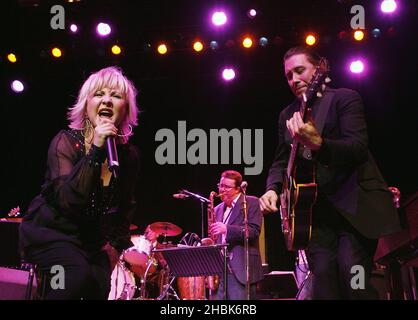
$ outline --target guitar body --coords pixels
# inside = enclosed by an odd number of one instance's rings
[[[317,185],[315,182],[315,172],[312,162],[305,164],[299,168],[295,165],[294,176],[286,177],[280,197],[280,210],[282,222],[282,229],[288,250],[293,251],[304,249],[308,246],[311,237],[312,225],[312,207],[316,201],[317,193]]]

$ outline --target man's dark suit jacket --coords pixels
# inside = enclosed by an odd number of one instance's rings
[[[357,92],[346,88],[334,89],[327,88],[324,96],[331,95],[331,103],[325,119],[322,133],[323,143],[319,151],[312,157],[316,163],[316,169],[318,189],[355,228],[366,237],[375,239],[382,235],[391,233],[399,230],[399,222],[397,213],[392,203],[392,196],[372,156],[368,150],[368,137],[362,99]],[[291,138],[286,126],[285,121],[293,116],[293,113],[299,110],[299,102],[296,100],[282,111],[279,118],[279,141],[274,160],[269,172],[267,183],[267,190],[274,190],[280,194],[283,175],[286,169],[290,150]],[[314,120],[318,118],[318,111],[324,98],[320,98],[313,104],[312,113]]]
[[[229,265],[231,270],[240,283],[245,284],[246,282],[245,258],[244,243],[244,229],[243,196],[242,193],[232,210],[227,225],[227,230],[226,243],[229,244],[228,249],[230,257]],[[249,255],[250,277],[250,283],[254,283],[263,278],[262,265],[259,247],[259,238],[262,222],[262,214],[259,207],[259,201],[257,197],[247,195],[248,218],[249,228]],[[226,209],[225,203],[222,203],[215,207],[216,220],[222,222],[224,212]],[[218,243],[221,239],[219,235]]]

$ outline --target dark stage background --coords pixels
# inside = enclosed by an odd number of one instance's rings
[[[188,129],[201,128],[207,131],[211,128],[263,129],[263,173],[257,176],[246,176],[249,194],[263,195],[268,169],[271,163],[277,139],[277,121],[279,113],[293,99],[283,74],[281,62],[284,51],[294,45],[303,44],[305,31],[315,30],[319,36],[318,50],[331,61],[332,86],[357,89],[364,99],[369,133],[369,145],[389,185],[400,188],[404,199],[417,190],[417,51],[417,1],[400,1],[400,12],[390,18],[380,16],[377,9],[378,1],[173,1],[84,1],[73,4],[57,1],[2,1],[1,71],[2,157],[2,186],[1,215],[6,215],[11,208],[20,205],[24,212],[31,199],[39,192],[45,170],[47,150],[52,137],[61,129],[67,126],[66,116],[67,108],[74,103],[81,84],[92,72],[109,65],[120,65],[139,90],[138,101],[141,112],[133,141],[141,151],[141,174],[138,185],[138,208],[134,223],[143,230],[147,224],[158,221],[168,221],[178,225],[186,232],[200,233],[200,204],[193,200],[174,200],[171,195],[182,187],[207,197],[216,186],[221,172],[226,169],[235,169],[243,172],[244,165],[157,165],[154,154],[159,142],[155,142],[155,132],[164,127],[177,132],[177,121],[186,120]],[[283,248],[278,215],[265,217],[267,253],[271,270],[290,268],[289,256]],[[340,40],[337,35],[342,30],[350,31],[350,7],[354,4],[363,4],[366,10],[366,39],[359,44],[349,39]],[[208,12],[221,3],[233,13],[231,24],[219,33],[208,27]],[[270,41],[268,46],[244,50],[238,43],[228,48],[223,45],[229,39],[236,41],[247,32],[259,37],[265,35]],[[347,59],[360,53],[368,60],[367,75],[353,78],[346,70]],[[53,31],[49,26],[51,4],[63,4],[66,10],[66,30]],[[221,45],[218,51],[206,50],[198,55],[190,49],[191,42],[197,35],[206,43],[215,37]],[[108,39],[99,39],[94,32],[94,26],[100,18],[106,18],[112,24],[113,33]],[[225,84],[219,77],[221,67],[229,63],[238,68],[237,79]],[[173,50],[166,56],[158,56],[154,49],[156,41],[167,40]],[[16,78],[23,79],[27,90],[20,95],[10,91],[10,81]],[[60,45],[64,50],[63,58],[57,60],[50,57],[49,50],[54,45]],[[109,54],[110,44],[116,41],[123,46],[124,52],[118,57]],[[256,19],[250,20],[245,13],[254,2],[261,13]],[[5,58],[9,51],[17,51],[21,62],[11,65]],[[74,20],[80,24],[80,32],[74,36],[68,33],[69,23]],[[382,29],[381,37],[373,39],[369,32],[376,26]],[[394,28],[392,33],[387,33],[389,26]],[[30,3],[40,3],[36,8]]]

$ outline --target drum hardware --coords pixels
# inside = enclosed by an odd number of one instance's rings
[[[177,300],[181,300],[180,299],[177,293],[173,287],[172,285],[176,277],[172,276],[171,277],[171,278],[167,283],[163,285],[162,292],[158,298],[156,299],[159,300],[168,300],[171,298],[169,297],[173,297]],[[168,275],[168,270],[166,270],[162,272],[167,272]],[[167,276],[168,280],[170,277],[171,276]]]
[[[148,273],[151,267],[153,266],[156,268],[158,264],[156,260],[152,257],[151,257],[148,262],[145,272],[143,277],[140,278],[141,285],[140,290],[140,298],[143,299],[147,298],[146,293],[146,288]]]
[[[201,241],[200,237],[195,233],[187,232],[182,238],[179,243],[183,245],[192,246],[196,246],[200,245]]]
[[[159,260],[163,267],[162,272],[163,279],[162,281],[162,285],[160,290],[161,294],[158,296],[157,300],[170,300],[170,298],[173,298],[177,300],[181,300],[180,299],[176,291],[173,286],[173,283],[176,279],[176,277],[170,275],[170,270],[167,264],[167,263],[163,257],[162,254],[157,252],[158,253],[154,253],[159,256]],[[170,243],[163,243],[157,246],[160,249],[172,247],[176,246]]]
[[[165,243],[151,242],[155,238],[147,238],[147,232],[143,235],[131,235],[131,240],[133,246],[123,251],[112,273],[111,282],[111,291],[108,298],[110,300],[144,300],[149,299],[149,295],[154,299],[180,299],[172,286],[172,284],[175,278],[170,279],[168,267],[161,254],[153,252],[154,246],[161,248],[175,247],[171,242],[166,242],[166,237],[177,235],[183,230],[172,223],[166,222],[158,222],[149,226],[153,232],[164,236]],[[131,231],[136,229],[131,226]]]

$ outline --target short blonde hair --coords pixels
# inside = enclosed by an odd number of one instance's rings
[[[119,126],[121,133],[128,136],[120,137],[120,143],[127,143],[130,135],[132,135],[129,126],[135,127],[138,123],[138,110],[136,100],[137,90],[131,81],[123,75],[122,70],[117,67],[106,67],[90,75],[88,79],[84,83],[81,88],[75,105],[69,108],[68,119],[70,122],[69,126],[71,129],[84,130],[87,100],[97,91],[106,87],[112,89],[116,89],[123,93],[127,101],[128,110],[125,117],[121,122]]]

